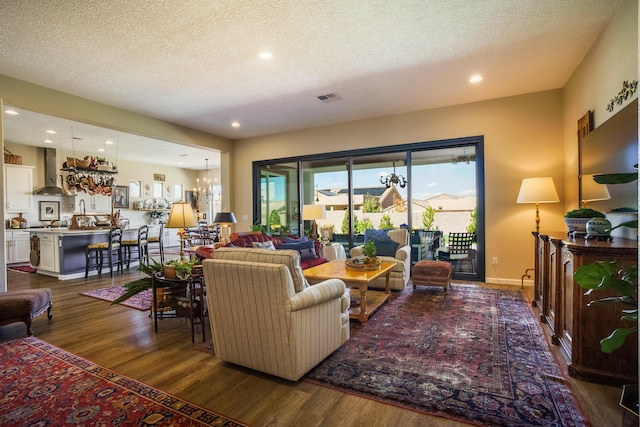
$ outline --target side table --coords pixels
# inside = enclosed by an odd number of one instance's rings
[[[205,289],[202,276],[198,275],[192,276],[185,280],[179,279],[169,279],[164,277],[160,271],[152,277],[153,287],[153,301],[152,308],[154,319],[155,332],[158,333],[158,318],[170,318],[181,317],[190,319],[192,335],[192,342],[195,342],[195,320],[199,319],[202,329],[204,342],[205,337],[204,324],[204,293]]]
[[[343,245],[336,243],[331,243],[329,244],[323,245],[322,253],[322,257],[326,258],[328,261],[339,259],[346,260],[346,253]]]

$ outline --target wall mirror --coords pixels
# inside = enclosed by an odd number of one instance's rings
[[[638,100],[635,99],[608,120],[583,137],[580,142],[580,177],[579,182],[581,203],[586,199],[588,207],[605,213],[616,208],[626,207],[637,208],[638,204],[637,181],[632,183],[606,186],[610,195],[610,199],[589,202],[588,179],[592,179],[589,175],[596,174],[630,172],[638,172],[633,166],[638,163]]]

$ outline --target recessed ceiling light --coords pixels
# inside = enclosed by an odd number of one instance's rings
[[[474,83],[478,83],[483,80],[483,78],[482,76],[478,74],[475,74],[470,77],[469,82]]]
[[[234,128],[240,127],[240,123],[237,121],[233,121],[231,124],[232,127],[236,127]]]
[[[46,130],[46,133],[50,134],[54,134],[58,133],[54,130],[53,130],[49,129],[51,130]]]
[[[9,115],[16,115],[20,114],[18,112],[14,110],[8,109],[9,110],[5,110],[4,112]]]
[[[44,140],[45,143],[53,143],[53,141],[48,139]]]
[[[269,52],[261,52],[259,55],[260,58],[265,60],[270,59],[272,58],[272,54]]]
[[[106,140],[105,143],[106,144],[112,145],[113,143],[114,142],[110,140]]]
[[[98,148],[97,152],[98,151],[99,152],[103,152],[106,150],[103,148]]]

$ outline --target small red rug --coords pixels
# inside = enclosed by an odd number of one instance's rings
[[[0,426],[61,426],[65,425],[102,426],[246,426],[241,423],[168,394],[132,379],[116,373],[38,339],[31,337],[11,341],[0,344]]]
[[[127,289],[123,286],[115,286],[111,287],[103,288],[90,291],[82,292],[81,295],[87,296],[111,302],[123,294]],[[133,296],[120,304],[121,305],[144,311],[150,310],[152,302],[152,292],[150,289],[141,292]]]
[[[10,270],[23,273],[32,274],[37,272],[37,268],[32,267],[29,265],[10,265],[6,267]]]

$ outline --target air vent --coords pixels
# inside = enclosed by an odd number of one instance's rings
[[[327,103],[339,101],[343,99],[341,96],[335,93],[329,93],[331,94],[321,95],[316,97],[324,103]]]

